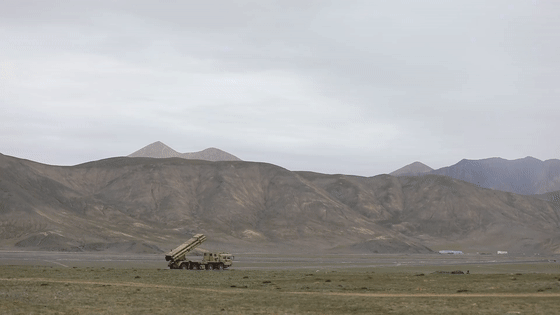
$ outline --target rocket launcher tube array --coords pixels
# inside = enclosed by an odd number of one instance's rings
[[[184,243],[168,253],[167,253],[165,257],[166,261],[168,261],[180,259],[185,255],[201,244],[206,240],[206,236],[202,234],[196,234],[190,239]]]

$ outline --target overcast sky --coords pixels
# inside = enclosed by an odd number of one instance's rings
[[[216,147],[248,161],[269,162],[289,169],[368,176],[387,173],[418,160],[434,168],[452,165],[462,159],[535,157],[543,160],[560,157],[560,1],[437,1],[135,1],[47,1],[1,0],[0,5],[0,153],[49,164],[70,165],[116,156],[125,156],[157,140],[182,153]]]

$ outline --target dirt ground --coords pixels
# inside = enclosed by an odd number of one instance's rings
[[[222,271],[194,271],[166,269],[165,262],[153,261],[156,266],[129,259],[116,263],[114,259],[90,261],[86,259],[46,259],[13,264],[13,260],[6,260],[5,253],[0,261],[0,313],[5,314],[224,314],[560,314],[560,263],[549,260],[511,262],[507,261],[488,261],[478,264],[442,263],[441,256],[434,256],[435,263],[416,264],[406,263],[359,266],[360,257],[347,265],[326,263],[311,267],[302,259],[290,258],[292,264],[299,262],[309,267],[284,265],[273,257],[265,257],[258,266],[240,263],[238,267]],[[470,274],[454,275],[435,271],[469,270]],[[421,261],[416,257],[410,257],[409,261]],[[393,261],[396,257],[384,257],[388,261]]]

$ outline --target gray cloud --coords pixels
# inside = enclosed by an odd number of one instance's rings
[[[47,163],[66,165],[130,153],[158,139],[181,152],[198,151],[213,145],[247,160],[269,162],[294,170],[371,175],[390,172],[417,159],[435,168],[450,165],[463,158],[505,157],[516,158],[531,155],[541,159],[558,158],[560,151],[554,137],[558,133],[560,65],[558,53],[560,42],[560,6],[552,2],[505,1],[431,2],[411,3],[407,1],[257,1],[158,2],[144,1],[3,1],[0,8],[0,152]]]

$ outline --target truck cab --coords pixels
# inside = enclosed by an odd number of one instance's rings
[[[226,269],[232,265],[233,257],[231,254],[222,252],[220,253],[215,253],[205,252],[203,257],[202,264],[206,265],[206,269]]]

